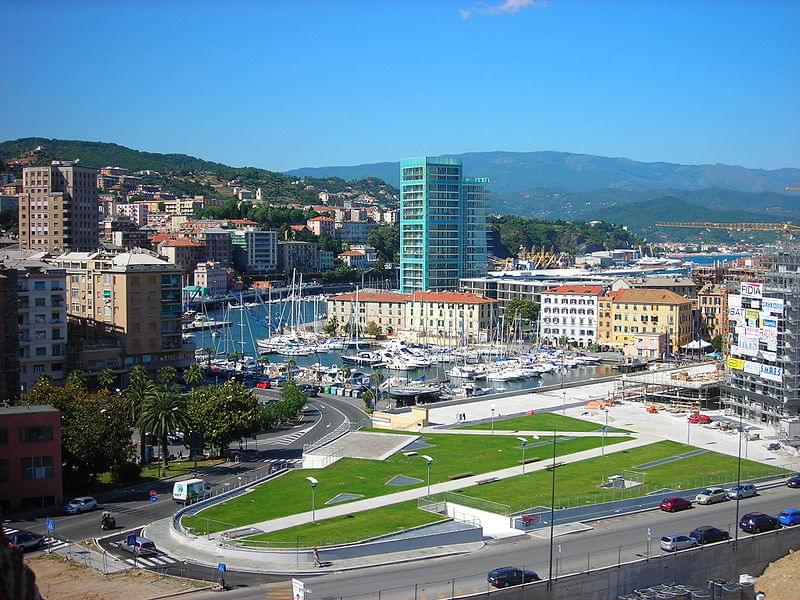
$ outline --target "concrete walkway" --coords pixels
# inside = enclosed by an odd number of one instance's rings
[[[472,430],[453,428],[444,429],[435,427],[425,427],[420,432],[421,436],[426,433],[439,434],[456,433],[460,435],[509,436],[514,436],[531,437],[535,436],[546,437],[552,437],[554,433],[553,430],[538,431],[520,430],[502,430],[496,429],[493,434],[491,430]],[[602,431],[583,431],[579,432],[571,431],[556,431],[554,435],[574,438],[583,437],[592,437],[590,438],[602,437]],[[625,432],[615,432],[609,431],[605,434],[607,438],[614,437],[630,438],[632,434]]]

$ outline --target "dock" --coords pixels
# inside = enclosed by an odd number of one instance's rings
[[[189,331],[210,330],[230,327],[233,323],[230,321],[218,321],[211,320],[207,321],[193,321],[190,323],[185,323],[183,327],[184,332]]]

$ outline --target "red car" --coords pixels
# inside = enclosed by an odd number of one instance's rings
[[[703,425],[706,424],[710,424],[712,420],[708,415],[697,413],[692,413],[688,419],[690,423],[695,424],[699,424]]]
[[[256,383],[256,388],[263,389],[269,389],[271,388],[271,384],[269,380],[263,380]]]
[[[659,507],[662,511],[671,512],[675,512],[692,508],[692,502],[680,497],[674,496],[664,498],[660,503]]]

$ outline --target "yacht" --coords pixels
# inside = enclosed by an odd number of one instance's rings
[[[358,354],[344,355],[341,356],[341,360],[347,363],[374,367],[385,364],[384,359],[379,355],[377,353],[365,351],[356,353]]]

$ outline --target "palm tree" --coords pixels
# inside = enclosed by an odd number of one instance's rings
[[[287,368],[287,379],[291,381],[293,381],[294,377],[293,376],[293,370],[296,365],[296,363],[293,359],[289,359],[286,364]]]
[[[66,380],[66,385],[81,388],[85,388],[86,384],[86,376],[84,372],[80,370],[75,370],[70,372]]]
[[[143,412],[144,407],[156,390],[155,384],[147,377],[143,376],[139,373],[135,374],[132,369],[129,379],[130,383],[124,393],[126,399],[128,404],[128,416],[131,422],[135,424],[139,428],[140,446],[140,459],[142,463],[144,462],[145,450],[145,431],[141,426],[139,422]]]
[[[174,389],[167,387],[157,387],[153,393],[149,396],[142,409],[138,422],[141,431],[150,431],[160,439],[162,475],[166,473],[168,466],[168,435],[172,432],[180,430],[186,433],[189,429],[190,421],[184,400]]]
[[[158,372],[158,379],[159,383],[163,386],[169,386],[174,383],[177,377],[177,370],[173,367],[168,366],[166,367],[162,367]]]
[[[193,363],[185,370],[183,374],[184,380],[187,384],[193,388],[197,385],[201,383],[205,380],[205,376],[202,370],[197,363]]]
[[[97,376],[97,381],[100,386],[105,389],[110,389],[114,384],[116,382],[117,376],[111,368],[105,368],[99,372]]]
[[[215,354],[215,351],[213,347],[206,347],[202,350],[206,356],[207,362],[207,368],[210,369],[211,367],[211,361]]]

